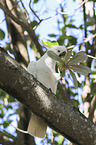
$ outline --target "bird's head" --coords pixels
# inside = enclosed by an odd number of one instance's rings
[[[65,55],[67,50],[66,50],[65,46],[54,46],[49,50],[47,51],[47,55],[53,59],[57,61],[60,61],[60,59],[58,58],[66,56]]]

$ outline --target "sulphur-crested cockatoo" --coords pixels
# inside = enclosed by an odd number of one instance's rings
[[[60,78],[60,73],[56,73],[55,70],[56,61],[55,58],[54,53],[59,56],[58,58],[62,56],[64,56],[65,52],[66,52],[66,48],[63,46],[54,46],[49,50],[37,61],[36,62],[32,61],[29,63],[28,68],[29,69],[27,69],[29,73],[30,73],[40,81],[45,87],[50,88],[51,88],[52,92],[56,94],[56,90],[58,81]],[[33,115],[32,113],[31,118],[29,122],[28,129],[28,133],[32,135],[33,136],[41,138],[44,138],[46,132],[47,126],[47,124],[38,116],[34,114]],[[51,58],[50,55],[50,50],[52,55],[52,52],[54,52],[53,55],[53,60],[51,55]]]

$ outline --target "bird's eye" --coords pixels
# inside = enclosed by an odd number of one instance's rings
[[[60,52],[60,50],[57,51]]]

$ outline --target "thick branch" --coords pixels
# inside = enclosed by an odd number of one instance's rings
[[[13,59],[6,53],[0,49],[0,88],[1,88],[13,96],[19,101],[25,105],[30,111],[32,111],[44,119],[48,124],[51,128],[57,131],[63,135],[71,141],[76,143],[79,145],[96,145],[96,127],[91,121],[86,118],[72,105],[68,103],[61,100],[40,83],[31,75],[26,71]]]
[[[22,26],[24,30],[25,29],[27,31],[30,37],[36,46],[41,55],[45,54],[44,53],[42,49],[42,46],[40,44],[38,40],[38,38],[35,34],[30,24],[28,24],[24,23],[21,19],[17,19],[19,18],[15,16],[5,7],[3,2],[0,2],[0,8],[4,11],[7,16],[8,16],[14,21],[18,24]]]

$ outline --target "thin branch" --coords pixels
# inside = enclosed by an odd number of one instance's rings
[[[76,11],[78,9],[88,1],[86,0],[82,2],[78,7],[73,9],[73,10],[67,12],[63,12],[59,10],[58,9],[58,13],[65,15],[63,14],[69,14]]]
[[[90,108],[89,113],[89,117],[88,118],[92,121],[93,121],[94,113],[96,106],[96,97],[95,94],[91,102],[91,104],[89,110]]]
[[[8,93],[13,96],[19,101],[25,105],[28,109],[39,116],[43,119],[44,119],[47,124],[53,129],[60,133],[71,141],[78,144],[79,145],[86,145],[84,144],[96,145],[96,126],[82,114],[72,105],[64,101],[59,98],[48,89],[44,86],[38,81],[30,74],[26,71],[13,59],[6,53],[0,49],[0,71],[1,69],[0,73],[0,87]]]
[[[86,17],[86,11],[85,2],[83,5],[83,10],[84,22],[84,29],[85,33],[84,31],[85,35],[84,33],[85,36],[83,37],[87,38],[87,30]],[[87,43],[85,44],[86,48],[86,53],[88,53],[88,48]],[[85,0],[83,0],[83,1],[84,1]]]
[[[40,22],[42,21],[39,17],[34,11],[31,7],[31,4],[32,0],[30,0],[29,5],[29,7],[30,9]]]
[[[96,59],[96,57],[90,56],[92,55],[86,55],[89,57],[93,59]]]
[[[19,128],[15,126],[11,123],[10,125],[11,125],[17,130],[20,132],[25,133],[23,134],[28,134],[28,131],[23,131],[25,130],[19,129]]]
[[[84,43],[86,43],[90,40],[96,37],[96,32],[95,34],[88,38],[85,38]]]
[[[2,19],[4,20],[0,21],[0,25],[1,24],[7,19]]]
[[[22,26],[28,33],[30,37],[36,46],[41,55],[45,54],[44,53],[42,49],[42,47],[39,42],[38,39],[38,38],[35,34],[30,24],[26,24],[20,19],[19,19],[10,12],[4,5],[0,3],[0,7],[6,14],[7,15],[12,19],[18,24]]]
[[[48,89],[44,86],[38,81],[30,74],[26,71],[13,59],[6,53],[0,49],[0,87],[8,93],[13,96],[19,101],[25,105],[28,109],[39,116],[43,119],[44,119],[47,124],[53,129],[60,133],[71,141],[78,144],[79,145],[86,145],[84,144],[96,145],[96,126],[82,114],[72,105],[64,101],[59,98]]]
[[[39,18],[39,17],[32,8],[31,5],[32,0],[30,0],[29,5],[29,7],[34,14],[37,18],[39,21],[38,25],[43,21],[45,21],[54,17],[58,14],[57,12],[54,16],[50,16],[46,18],[42,19]],[[36,26],[32,29],[35,30],[37,26]]]
[[[25,10],[28,20],[29,20],[29,15],[22,1],[23,0],[20,0],[21,3],[24,10]]]

